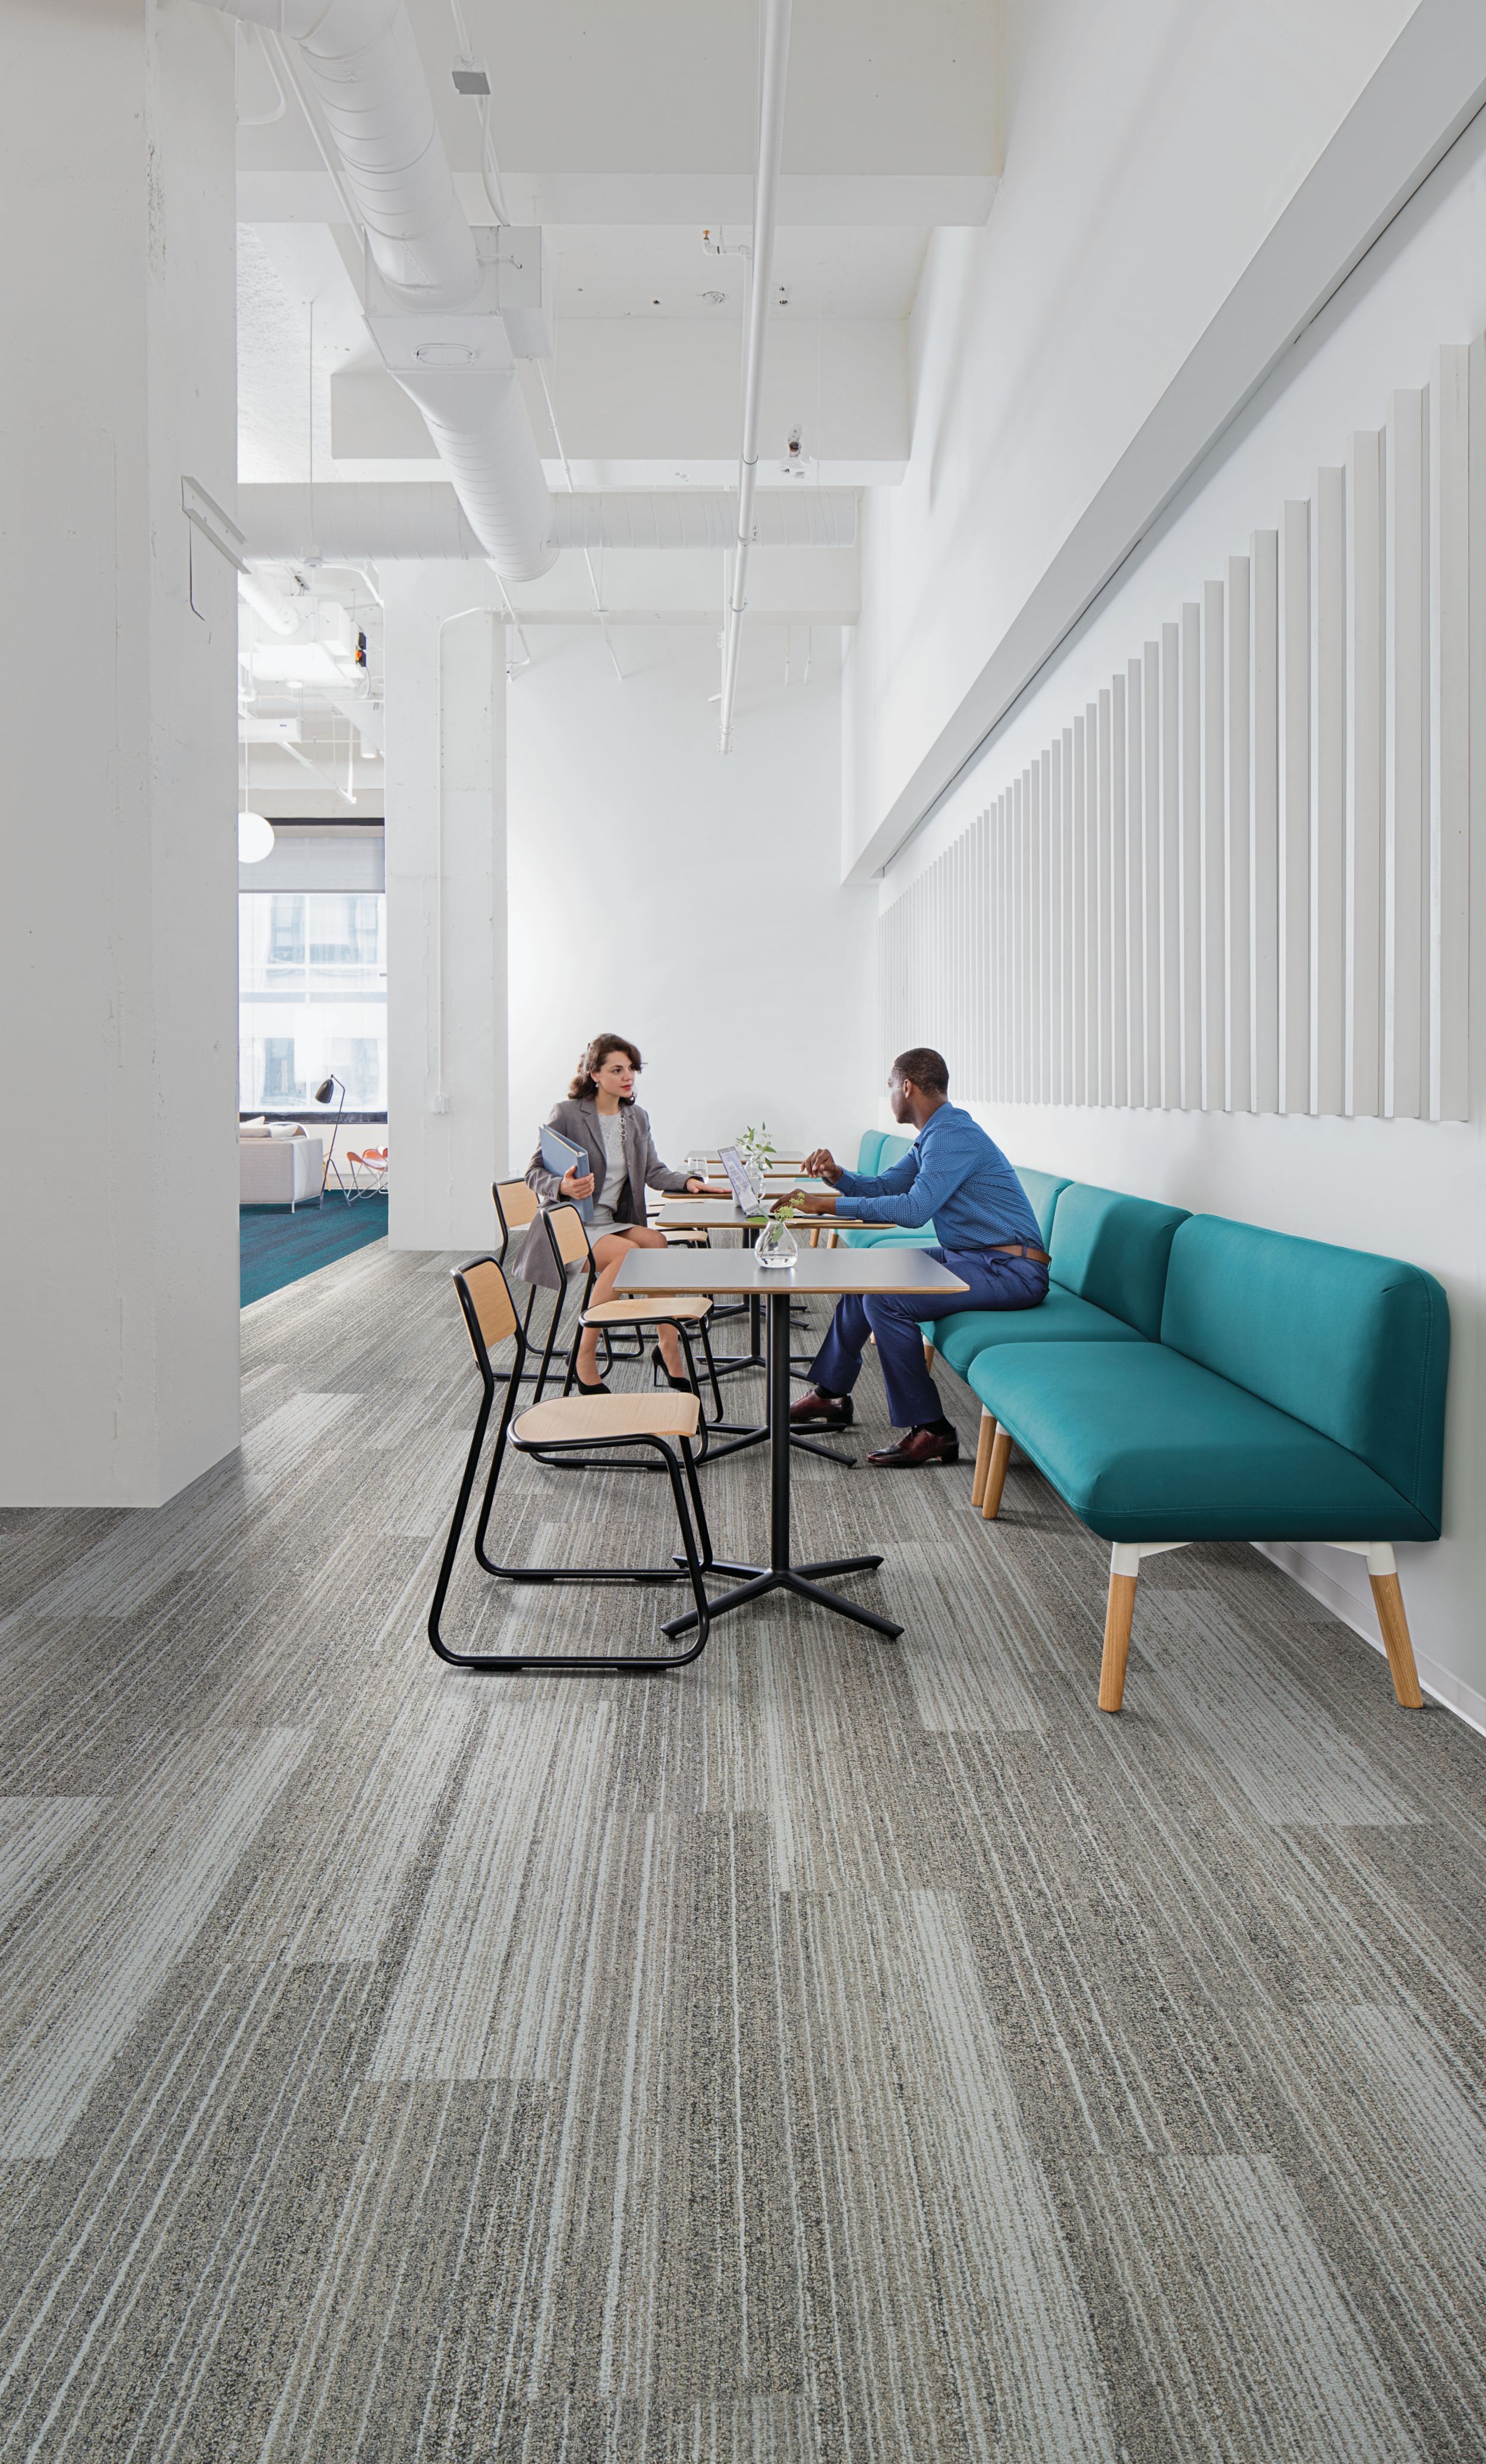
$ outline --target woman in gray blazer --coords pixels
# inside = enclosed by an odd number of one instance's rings
[[[665,1236],[645,1223],[645,1187],[674,1192],[702,1190],[704,1181],[666,1168],[657,1155],[646,1113],[634,1103],[634,1087],[642,1063],[637,1045],[623,1037],[607,1033],[595,1038],[583,1055],[566,1099],[554,1106],[547,1125],[588,1155],[590,1169],[585,1175],[575,1166],[560,1177],[545,1169],[539,1145],[525,1178],[545,1205],[562,1199],[594,1199],[589,1235],[599,1271],[591,1299],[594,1306],[611,1297],[621,1265],[632,1247],[665,1247]],[[525,1280],[552,1287],[558,1279],[541,1221],[533,1223],[516,1268]],[[608,1392],[598,1378],[598,1335],[589,1330],[579,1339],[576,1372],[578,1387],[584,1393]],[[673,1385],[689,1390],[680,1342],[673,1328],[658,1328],[660,1354]]]

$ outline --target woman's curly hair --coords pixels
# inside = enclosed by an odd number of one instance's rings
[[[609,1033],[595,1037],[580,1057],[578,1073],[571,1082],[568,1092],[571,1100],[597,1096],[596,1074],[613,1051],[622,1051],[626,1054],[637,1075],[643,1067],[640,1051],[634,1043],[620,1035]],[[633,1103],[633,1095],[621,1101]]]

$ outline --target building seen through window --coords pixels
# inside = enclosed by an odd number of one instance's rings
[[[241,891],[239,898],[239,1107],[245,1112],[313,1109],[312,1089],[330,1074],[343,1082],[349,1110],[378,1112],[386,1109],[385,898],[381,891]]]

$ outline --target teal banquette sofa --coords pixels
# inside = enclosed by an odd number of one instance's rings
[[[987,1520],[998,1515],[1014,1441],[1112,1554],[1099,1702],[1109,1712],[1122,1704],[1141,1560],[1197,1540],[1322,1541],[1365,1556],[1398,1703],[1415,1708],[1422,1700],[1396,1569],[1394,1544],[1440,1536],[1449,1316],[1446,1295],[1434,1277],[1401,1261],[1276,1233],[1017,1167],[1051,1257],[1048,1298],[1031,1311],[968,1311],[923,1326],[927,1350],[965,1378],[983,1405],[972,1499]],[[907,1140],[872,1131],[862,1138],[856,1170],[876,1174],[906,1153]],[[842,1234],[851,1243],[933,1243],[929,1227]]]
[[[1198,1540],[1324,1541],[1365,1555],[1397,1699],[1410,1708],[1422,1703],[1392,1544],[1435,1539],[1440,1531],[1449,1315],[1445,1291],[1433,1277],[1410,1264],[1067,1183],[1058,1190],[1052,1213],[1050,1296],[1040,1309],[999,1320],[976,1311],[938,1324],[939,1349],[983,1403],[974,1496],[986,1517],[997,1514],[1014,1440],[1085,1525],[1113,1546],[1099,1704],[1113,1712],[1122,1703],[1141,1559]]]

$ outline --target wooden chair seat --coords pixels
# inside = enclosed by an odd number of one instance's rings
[[[638,1295],[623,1300],[618,1298],[585,1309],[579,1322],[584,1326],[636,1325],[681,1320],[695,1322],[707,1316],[711,1305],[708,1297],[686,1295],[657,1299],[647,1307]]]
[[[535,1446],[557,1442],[616,1441],[634,1437],[690,1438],[697,1432],[701,1409],[700,1397],[672,1390],[668,1393],[567,1397],[544,1401],[528,1408],[512,1424],[511,1436],[519,1446]]]

